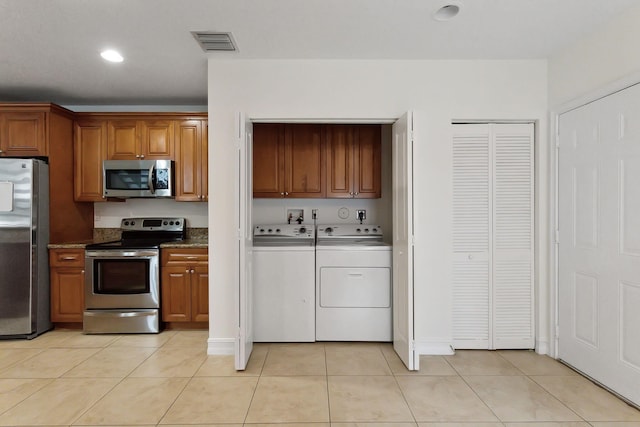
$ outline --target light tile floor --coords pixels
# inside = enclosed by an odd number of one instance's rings
[[[551,358],[526,351],[459,351],[453,356],[422,356],[420,372],[407,372],[389,344],[361,343],[256,344],[247,371],[235,372],[232,356],[206,356],[207,331],[167,331],[157,335],[84,335],[77,331],[56,330],[30,341],[18,340],[0,341],[0,426],[216,426],[347,427],[498,427],[585,427],[640,427],[640,412]]]

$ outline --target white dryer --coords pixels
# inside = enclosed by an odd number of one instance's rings
[[[315,260],[315,227],[306,225],[277,224],[275,225],[259,225],[254,228],[253,269],[253,324],[254,342],[315,342],[315,276],[314,272]]]
[[[316,253],[316,341],[392,341],[392,255],[391,246],[383,242],[381,226],[348,224],[319,226],[317,230]]]

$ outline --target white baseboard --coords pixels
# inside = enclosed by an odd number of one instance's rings
[[[535,352],[539,354],[546,355],[550,355],[550,347],[548,339],[546,337],[542,338],[538,338],[536,339],[535,348]]]
[[[455,353],[453,348],[451,342],[447,341],[416,341],[415,344],[416,351],[421,355],[452,355]]]
[[[209,338],[207,341],[207,355],[235,355],[235,340],[232,338]]]

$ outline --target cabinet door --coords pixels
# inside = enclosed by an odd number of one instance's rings
[[[332,198],[351,198],[353,194],[353,159],[354,127],[350,125],[329,125],[325,127],[326,149],[326,187],[327,197]]]
[[[321,198],[326,196],[324,181],[323,182],[325,163],[324,142],[322,136],[323,125],[309,124],[294,124],[285,126],[285,185],[284,189],[286,197],[311,198]]]
[[[257,198],[277,198],[284,197],[284,127],[280,124],[267,124],[262,123],[253,125],[253,195]]]
[[[191,276],[189,267],[186,265],[181,266],[162,266],[161,296],[162,320],[166,322],[187,322],[191,320],[191,301],[190,282]]]
[[[141,159],[152,160],[174,160],[174,122],[171,120],[149,120],[147,121],[141,121],[139,124],[141,131],[141,151],[138,153]]]
[[[357,198],[381,198],[381,130],[380,125],[359,125],[357,128],[357,142],[354,146],[353,179],[354,177],[353,196]]]
[[[107,127],[105,121],[95,120],[97,121],[78,121],[74,123],[74,200],[79,201],[93,202],[106,201],[102,196],[103,188],[103,173],[102,164],[107,152],[106,146],[107,134]]]
[[[137,120],[113,120],[108,122],[108,146],[107,159],[112,160],[131,159],[135,160],[140,159],[140,132]]]
[[[9,112],[0,114],[0,155],[15,156],[47,156],[47,151],[45,133],[45,113],[41,112],[35,113],[27,113],[19,112],[13,113]]]
[[[202,201],[208,201],[208,121],[202,121],[202,134],[200,148],[200,166],[201,198]]]
[[[192,321],[197,322],[207,322],[209,319],[208,312],[209,314],[208,305],[208,282],[209,284],[208,266],[197,266],[192,269],[191,275],[192,309]]]
[[[84,298],[84,280],[85,276],[83,268],[52,268],[50,272],[51,296],[51,320],[54,322],[83,322]]]
[[[202,124],[200,120],[185,120],[178,123],[176,127],[176,163],[175,186],[176,184],[175,199],[178,201],[202,201],[201,174],[200,166],[201,161]]]

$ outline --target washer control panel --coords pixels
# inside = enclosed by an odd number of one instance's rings
[[[291,238],[296,238],[307,239],[315,237],[315,228],[312,226],[301,224],[272,224],[270,225],[258,225],[254,227],[254,237],[269,236],[277,236]]]

